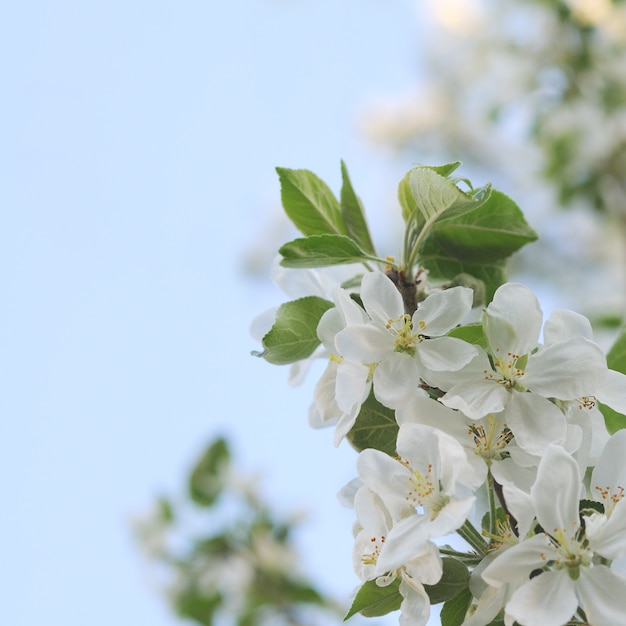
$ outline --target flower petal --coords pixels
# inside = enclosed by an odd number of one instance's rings
[[[567,422],[565,416],[555,405],[545,398],[528,392],[521,392],[513,390],[510,394],[510,399],[506,408],[506,420],[514,435],[517,443],[523,450],[532,455],[541,455],[547,446],[552,443],[563,444],[566,438],[567,430]]]
[[[380,271],[375,271],[365,274],[362,280],[361,291],[361,298],[366,311],[374,322],[383,326],[391,319],[394,320],[404,314],[404,307],[401,294],[389,277]]]
[[[505,354],[510,353],[521,356],[530,352],[537,344],[541,328],[543,316],[538,300],[532,291],[523,285],[515,283],[506,283],[495,291],[493,300],[487,307],[484,318],[484,326],[488,342],[493,354]]]
[[[366,364],[378,362],[394,352],[394,338],[388,331],[369,323],[349,326],[338,333],[335,338],[336,348],[343,357]]]
[[[557,309],[552,312],[548,320],[545,322],[543,332],[544,343],[547,345],[561,341],[569,340],[580,337],[593,340],[593,333],[590,321],[584,316],[573,311],[562,309]]]
[[[571,531],[574,535],[580,526],[579,515],[579,499],[581,492],[581,484],[578,465],[572,457],[560,446],[550,445],[546,449],[538,467],[536,482],[531,489],[531,498],[534,504],[538,521],[547,533],[552,533],[556,530],[563,530],[569,536]]]
[[[515,591],[505,608],[505,612],[523,626],[564,626],[577,610],[578,604],[574,583],[565,569],[553,571],[543,572]],[[596,622],[599,626],[601,622]]]
[[[399,353],[394,353],[382,361],[375,369],[373,380],[376,399],[389,408],[396,409],[410,401],[418,393],[420,380],[417,365],[414,359],[407,354]]]
[[[609,369],[605,372],[604,377],[594,395],[596,396],[599,401],[607,405],[619,413],[626,414],[626,375],[616,371]]]
[[[417,346],[416,353],[417,360],[428,370],[437,371],[457,371],[470,362],[478,353],[476,347],[460,339],[449,337],[436,337],[438,338],[428,339],[423,341]]]
[[[430,337],[437,337],[445,334],[464,320],[472,307],[473,293],[471,289],[461,286],[431,293],[419,306],[412,319],[414,329],[424,335]]]
[[[595,395],[607,370],[605,357],[598,345],[584,338],[579,338],[550,344],[529,357],[523,380],[524,384],[534,392],[544,396],[566,400]]]
[[[577,586],[583,608],[590,624],[607,625],[615,626],[625,623],[626,609],[626,579],[607,567],[599,565],[592,568],[582,568]]]
[[[440,400],[447,407],[460,410],[471,419],[479,419],[490,413],[498,413],[504,409],[509,398],[509,392],[501,385],[494,381],[488,380],[466,381],[453,386]]]

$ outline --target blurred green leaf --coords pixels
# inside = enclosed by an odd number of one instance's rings
[[[193,501],[202,506],[212,506],[223,489],[223,473],[230,461],[230,453],[226,440],[218,437],[206,450],[192,471],[189,480],[189,494]]]
[[[207,595],[194,588],[190,588],[178,593],[174,597],[174,608],[179,616],[193,620],[204,626],[213,626],[215,613],[222,603],[221,595]]]

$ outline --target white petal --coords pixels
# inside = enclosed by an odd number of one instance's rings
[[[405,568],[410,578],[423,584],[433,585],[440,581],[443,571],[443,565],[440,553],[437,545],[431,541],[427,541],[424,545],[423,549],[417,557],[406,563]]]
[[[547,345],[561,341],[571,340],[580,336],[593,341],[593,333],[591,324],[586,317],[573,311],[562,309],[557,309],[552,312],[549,318],[544,325],[543,333],[544,343]]]
[[[557,529],[565,531],[569,535],[570,531],[575,532],[580,527],[579,516],[579,500],[581,492],[581,485],[578,466],[574,459],[559,446],[552,445],[547,447],[538,467],[536,482],[531,489],[531,494],[538,521],[547,533],[552,533]]]
[[[361,290],[361,298],[367,312],[373,321],[384,326],[390,319],[394,320],[404,314],[404,307],[401,294],[391,280],[382,272],[376,271],[365,274],[362,281]]]
[[[591,524],[587,531],[587,535],[589,539],[592,549],[597,553],[611,560],[626,557],[626,499],[622,499],[615,506],[609,518],[601,525],[595,525]]]
[[[509,398],[509,392],[501,385],[494,381],[477,380],[473,381],[463,382],[452,387],[440,400],[447,407],[460,410],[471,419],[479,419],[490,413],[499,413],[504,409]]]
[[[581,568],[580,577],[577,583],[577,587],[587,619],[590,624],[602,626],[603,625],[618,626],[626,623],[626,579],[607,567],[600,565],[592,568]]]
[[[450,409],[438,402],[425,395],[415,395],[411,401],[396,411],[396,419],[399,424],[408,423],[423,424],[438,428],[456,437],[458,441],[463,441],[463,436],[466,432],[468,427],[464,415],[458,411]]]
[[[343,319],[345,326],[367,323],[369,319],[365,311],[351,298],[349,293],[343,289],[337,289],[334,294],[334,299]]]
[[[404,518],[394,525],[386,539],[379,556],[376,569],[378,575],[398,569],[421,552],[424,547],[424,543],[430,538],[427,527],[428,517],[415,514]]]
[[[331,352],[336,351],[335,340],[336,335],[345,327],[343,316],[336,306],[324,312],[317,326],[317,336],[325,347]]]
[[[524,384],[534,392],[544,396],[567,400],[588,396],[594,396],[606,372],[606,360],[602,351],[597,344],[585,339],[581,338],[552,344],[543,348],[529,357],[523,380]]]
[[[345,358],[366,364],[379,362],[394,352],[394,338],[389,332],[372,324],[365,324],[361,325],[354,325],[347,327],[337,334],[335,338],[335,344],[340,354]]]
[[[399,462],[381,451],[373,449],[366,449],[361,452],[357,459],[357,471],[364,484],[379,495],[393,516],[395,517],[413,509],[407,505],[406,499],[407,487],[412,476],[411,471]]]
[[[592,473],[590,486],[592,498],[602,501],[596,488],[602,489],[611,488],[616,492],[619,485],[626,490],[626,430],[620,430],[611,436],[604,447],[599,459]]]
[[[338,406],[335,398],[337,377],[337,372],[338,364],[330,360],[327,366],[317,383],[314,392],[314,402],[319,414],[322,424],[332,423],[341,415],[342,411]]]
[[[344,413],[350,413],[354,411],[356,406],[364,402],[368,395],[372,383],[368,381],[369,377],[369,367],[356,362],[344,360],[337,368],[336,373],[335,398],[338,406]]]
[[[616,411],[622,414],[626,414],[626,375],[616,371],[608,369],[605,373],[603,378],[594,395],[603,403],[609,406]]]
[[[375,395],[378,401],[389,408],[396,409],[410,401],[418,391],[420,380],[416,362],[413,358],[406,354],[400,353],[394,353],[385,359],[376,367],[373,379]]]
[[[473,298],[473,293],[471,289],[464,287],[456,287],[432,293],[419,306],[413,317],[413,329],[428,337],[437,337],[445,334],[463,321],[471,309]]]
[[[439,337],[437,338],[424,340],[417,347],[416,351],[418,360],[426,369],[436,371],[457,371],[470,362],[478,353],[476,347],[460,339],[449,337]]]
[[[564,568],[563,570],[543,572],[515,591],[505,608],[507,614],[514,618],[521,626],[563,626],[573,616],[578,606],[574,583]]]
[[[430,600],[423,586],[420,584],[410,580],[408,576],[403,576],[400,585],[400,592],[403,598],[400,609],[401,613],[399,620],[399,626],[425,626],[429,620],[430,614]]]
[[[546,554],[556,554],[554,548],[545,534],[535,536],[501,552],[485,569],[482,574],[482,578],[489,584],[497,587],[507,583],[525,582],[533,570],[542,568],[545,564]]]
[[[422,424],[408,423],[400,426],[397,438],[397,451],[400,456],[409,462],[412,471],[417,470],[423,475],[432,474],[435,483],[439,482],[440,463],[439,442],[436,429]]]
[[[358,411],[356,409],[348,413],[342,415],[337,422],[334,434],[333,443],[335,447],[338,447],[345,436],[350,432],[356,421],[358,415]]]
[[[537,344],[541,328],[543,316],[538,300],[531,290],[522,285],[514,283],[507,283],[498,288],[491,303],[487,307],[484,319],[485,333],[493,354],[505,356],[508,352],[521,356],[530,352]]]
[[[564,444],[567,431],[567,422],[564,414],[550,401],[540,396],[526,392],[519,392],[515,390],[511,392],[505,415],[508,424],[515,436],[516,442],[523,450],[532,455],[541,455],[547,446],[553,443]]]

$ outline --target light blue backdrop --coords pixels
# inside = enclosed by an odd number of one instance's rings
[[[338,190],[340,158],[346,159],[358,192],[383,225],[398,179],[411,165],[372,152],[358,133],[358,114],[376,99],[404,91],[413,85],[419,25],[411,1],[390,3],[380,0],[128,1],[91,2],[62,0],[12,3],[2,11],[0,49],[2,83],[0,160],[1,408],[2,561],[0,623],[13,626],[174,625],[164,603],[149,586],[127,527],[129,517],[144,510],[157,492],[177,490],[195,456],[214,433],[228,433],[244,470],[262,469],[267,495],[280,510],[307,508],[312,512],[302,536],[306,565],[326,588],[346,596],[357,582],[350,565],[352,513],[339,508],[334,492],[353,476],[354,455],[347,446],[333,451],[331,431],[310,431],[306,419],[313,381],[296,391],[286,386],[286,373],[248,355],[257,346],[246,332],[251,318],[282,298],[266,281],[247,277],[242,268],[262,250],[277,245],[268,226],[280,200],[275,165],[311,168]]]

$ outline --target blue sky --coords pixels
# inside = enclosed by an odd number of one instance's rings
[[[4,93],[0,153],[3,227],[0,234],[2,382],[1,406],[4,569],[1,624],[67,626],[127,624],[166,626],[176,623],[147,582],[127,527],[128,517],[145,509],[158,492],[177,490],[195,456],[216,432],[231,435],[242,469],[263,471],[267,495],[281,511],[305,507],[312,513],[302,536],[306,566],[329,588],[346,595],[356,583],[350,564],[352,514],[337,505],[334,493],[354,474],[354,455],[348,447],[333,449],[331,431],[310,431],[306,417],[314,380],[295,390],[287,386],[285,371],[248,356],[257,347],[246,331],[252,317],[283,298],[266,280],[248,277],[241,267],[252,252],[276,245],[269,228],[280,199],[275,166],[312,169],[338,190],[340,158],[347,161],[356,187],[371,214],[387,209],[400,176],[412,165],[373,152],[358,134],[357,114],[372,101],[411,88],[415,77],[419,27],[412,1],[236,0],[227,3],[146,1],[103,2],[18,2],[3,11],[2,70]]]

